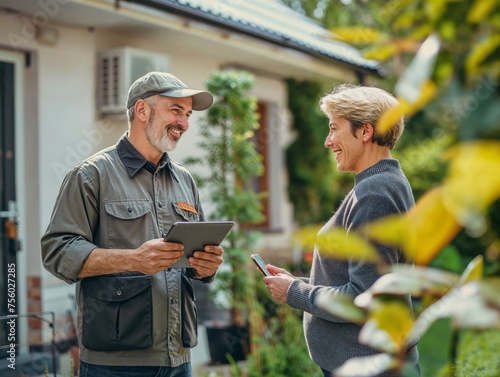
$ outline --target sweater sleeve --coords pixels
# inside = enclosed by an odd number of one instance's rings
[[[299,279],[295,279],[290,286],[287,293],[287,304],[292,307],[303,311],[312,314],[312,315],[325,320],[333,322],[349,322],[333,315],[317,306],[316,299],[317,295],[321,292],[328,291],[334,294],[339,291],[334,287],[314,286]]]
[[[358,260],[351,259],[347,261],[347,267],[348,279],[345,284],[337,286],[320,286],[308,284],[305,281],[295,280],[290,286],[287,293],[287,303],[291,306],[309,313],[317,317],[334,322],[348,322],[330,314],[317,306],[316,299],[317,295],[322,292],[329,292],[332,294],[339,294],[348,295],[354,298],[368,289],[380,276],[374,264]],[[347,219],[346,226],[348,232],[354,231],[361,226],[384,216],[399,212],[395,203],[387,196],[374,194],[367,196],[361,198],[351,210]],[[390,264],[398,263],[400,259],[398,249],[377,244],[373,244],[384,262]]]

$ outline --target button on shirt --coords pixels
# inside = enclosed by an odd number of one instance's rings
[[[146,241],[164,236],[175,221],[192,221],[205,220],[194,181],[187,170],[164,154],[158,166],[146,160],[132,145],[125,134],[117,144],[92,156],[70,171],[63,181],[48,228],[42,239],[42,257],[45,268],[59,278],[69,283],[75,283],[78,306],[78,332],[82,334],[82,292],[77,278],[85,260],[94,248],[115,249],[136,249]],[[183,347],[181,339],[181,274],[191,275],[191,270],[172,268],[155,274],[152,279],[153,319],[153,346],[147,349],[126,351],[100,352],[89,350],[80,343],[81,359],[88,363],[104,365],[129,365],[178,366],[190,360],[190,350]]]

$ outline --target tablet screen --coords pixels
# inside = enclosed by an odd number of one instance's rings
[[[234,225],[234,221],[203,221],[201,222],[175,222],[164,239],[164,241],[180,243],[184,245],[184,254],[179,261],[172,265],[171,268],[191,268],[187,259],[192,256],[195,251],[203,251],[204,247],[208,245],[220,245],[231,229]]]

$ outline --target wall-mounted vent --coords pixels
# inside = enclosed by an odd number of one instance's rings
[[[98,53],[98,83],[97,104],[98,110],[101,115],[114,115],[121,114],[125,115],[126,108],[125,104],[129,87],[136,79],[151,71],[168,71],[169,61],[168,55],[129,47],[119,47],[102,51]]]

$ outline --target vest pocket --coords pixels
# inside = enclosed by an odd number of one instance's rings
[[[194,290],[191,281],[186,275],[182,275],[181,282],[181,297],[182,303],[181,307],[182,319],[182,331],[181,335],[184,348],[191,348],[196,346],[198,342],[197,325],[197,307],[196,309]]]
[[[82,279],[81,286],[83,297],[83,304],[82,311],[83,319],[82,344],[88,349],[96,351],[114,351],[143,349],[151,347],[153,342],[152,290],[151,285],[151,276],[147,275],[129,276],[111,276],[107,275]]]

